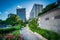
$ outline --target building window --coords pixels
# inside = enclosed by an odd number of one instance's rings
[[[60,19],[60,15],[58,15],[54,17],[56,18],[54,19]]]
[[[47,20],[49,20],[49,18],[44,19]]]

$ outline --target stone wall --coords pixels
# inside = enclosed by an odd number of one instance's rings
[[[60,9],[59,8],[51,10],[40,16],[39,17],[38,19],[39,27],[45,29],[54,31],[58,33],[60,32],[60,17],[58,18],[54,18],[59,15],[60,15]]]

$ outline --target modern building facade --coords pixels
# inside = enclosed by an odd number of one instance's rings
[[[17,15],[21,18],[19,19],[23,20],[24,23],[26,19],[26,9],[24,8],[18,8],[20,9],[16,9],[17,13]]]
[[[38,4],[34,4],[32,9],[30,13],[30,19],[35,18],[39,17],[38,16],[38,13],[42,12],[43,6],[43,5]]]

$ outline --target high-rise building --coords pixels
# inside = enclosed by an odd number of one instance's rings
[[[38,16],[38,13],[42,12],[43,6],[43,5],[38,4],[34,4],[32,9],[30,13],[30,19],[35,18],[39,17]]]
[[[26,9],[24,8],[18,8],[17,11],[17,15],[21,18],[19,19],[23,20],[24,23],[26,19]]]

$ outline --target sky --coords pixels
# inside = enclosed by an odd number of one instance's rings
[[[58,1],[56,0],[0,0],[0,19],[1,19],[5,20],[8,16],[9,13],[17,14],[16,11],[17,8],[26,8],[26,18],[29,19],[30,12],[34,4],[42,4],[43,6],[43,8],[47,5],[51,3]]]

